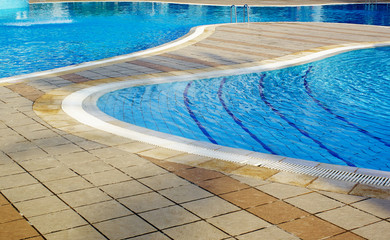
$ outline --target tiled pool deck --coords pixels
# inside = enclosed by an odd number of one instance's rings
[[[149,56],[125,59],[96,66],[0,85],[0,239],[225,239],[390,239],[390,188],[324,179],[263,168],[237,164],[166,149],[120,137],[83,125],[66,115],[61,109],[61,101],[72,92],[103,83],[166,76],[175,76],[252,66],[263,64],[265,60],[301,56],[310,52],[326,49],[342,44],[390,41],[390,28],[383,27],[317,23],[252,23],[248,24],[232,24],[206,28],[205,33],[190,42]]]

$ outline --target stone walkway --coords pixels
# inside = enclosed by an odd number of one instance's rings
[[[225,239],[390,239],[390,189],[366,185],[318,178],[263,168],[241,165],[170,150],[116,136],[81,124],[67,116],[61,109],[62,99],[75,91],[103,83],[109,82],[156,77],[181,75],[262,64],[266,61],[276,61],[330,48],[329,45],[337,46],[359,42],[390,41],[390,29],[385,27],[316,23],[253,23],[249,24],[231,24],[207,28],[204,34],[191,42],[152,56],[125,59],[114,63],[65,72],[38,79],[28,79],[17,83],[3,84],[0,88],[0,239]]]

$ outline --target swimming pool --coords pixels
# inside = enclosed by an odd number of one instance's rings
[[[358,50],[341,54],[312,63],[272,71],[183,82],[142,86],[123,89],[103,95],[97,102],[98,107],[105,113],[118,119],[135,125],[170,134],[226,146],[326,163],[390,171],[390,98],[390,64],[390,46],[381,48]]]
[[[230,6],[211,6],[140,2],[101,2],[73,3],[53,3],[31,4],[27,8],[0,10],[0,45],[5,47],[0,47],[0,78],[46,70],[130,53],[150,48],[173,40],[187,33],[192,27],[207,24],[225,23],[230,22]],[[387,4],[380,4],[373,6],[359,5],[340,5],[289,7],[250,7],[250,21],[264,22],[277,21],[303,21],[340,22],[390,26],[390,9]],[[239,20],[242,19],[242,8],[238,8]]]

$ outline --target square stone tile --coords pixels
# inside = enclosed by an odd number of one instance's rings
[[[354,195],[370,197],[377,198],[385,199],[390,200],[390,188],[385,186],[376,186],[367,184],[359,184],[348,194],[352,194]]]
[[[17,187],[29,185],[39,183],[34,178],[27,173],[20,173],[22,174],[17,174],[8,176],[0,177],[0,190],[8,189]]]
[[[124,217],[115,219],[102,222],[95,224],[95,228],[96,227],[105,235],[110,239],[114,240],[128,238],[139,235],[155,231],[157,230],[152,226],[140,218],[135,215],[131,215]]]
[[[138,153],[142,152],[156,148],[156,146],[140,142],[130,142],[132,143],[122,144],[121,144],[117,146],[118,148],[126,151],[132,153]]]
[[[175,174],[184,178],[192,182],[197,183],[207,180],[222,177],[226,176],[225,175],[216,171],[200,168],[194,167],[196,168],[183,169],[175,172]]]
[[[215,159],[211,159],[211,160],[201,163],[198,166],[205,168],[214,170],[219,171],[221,171],[225,173],[229,173],[234,171],[242,167],[243,167],[243,165],[232,162]]]
[[[60,145],[55,146],[43,147],[44,150],[50,154],[53,155],[67,154],[70,153],[81,152],[84,150],[75,144],[71,143],[68,144]]]
[[[65,155],[59,155],[54,157],[64,164],[71,166],[74,164],[79,164],[98,160],[99,159],[90,153],[83,151],[84,152],[69,153]]]
[[[302,186],[304,187],[310,184],[316,177],[313,177],[308,175],[298,174],[287,172],[279,172],[268,179],[268,180],[277,182],[282,183],[294,185],[298,186]]]
[[[364,240],[365,238],[359,236],[353,233],[350,232],[346,232],[329,238],[326,239],[328,240]]]
[[[23,239],[36,236],[39,236],[39,233],[24,219],[20,219],[22,220],[18,220],[0,224],[0,239],[8,240],[15,239]]]
[[[333,192],[323,191],[317,191],[321,194],[324,195],[341,202],[347,204],[353,203],[359,201],[366,199],[366,197],[357,196],[353,195],[337,193]]]
[[[148,193],[134,196],[125,198],[119,199],[120,202],[129,208],[133,211],[138,213],[156,209],[169,206],[176,204],[174,203],[155,192],[150,192],[152,193]]]
[[[149,157],[162,160],[163,159],[171,158],[172,157],[183,154],[183,152],[181,152],[165,148],[161,148],[160,147],[149,150],[140,152],[139,154],[142,156]]]
[[[366,226],[353,230],[351,231],[361,236],[371,240],[386,240],[390,239],[390,230],[389,232],[390,227],[390,223],[387,221],[382,221]]]
[[[151,177],[145,178],[140,179],[139,181],[151,188],[155,190],[160,190],[168,188],[191,184],[189,182],[180,178],[173,174],[169,173],[167,174],[159,175]]]
[[[192,185],[187,185],[166,189],[158,192],[163,195],[169,199],[177,203],[181,203],[199,199],[208,197],[213,196],[213,195],[206,191],[196,186],[191,184]]]
[[[102,161],[98,160],[100,161],[93,161],[85,163],[75,164],[71,167],[74,171],[81,175],[89,174],[94,173],[102,172],[104,171],[113,170],[114,168],[107,164]]]
[[[339,207],[344,205],[344,204],[317,193],[311,193],[303,195],[287,199],[285,201],[289,203],[310,213],[316,213]]]
[[[339,208],[318,214],[317,216],[330,222],[336,225],[348,230],[366,225],[375,222],[379,221],[380,219],[374,216],[349,206],[345,206],[340,208]]]
[[[310,190],[305,188],[292,185],[277,183],[272,183],[268,184],[256,187],[258,189],[275,197],[280,199],[284,199],[297,196],[300,195],[311,192]]]
[[[264,180],[269,178],[279,172],[280,171],[268,168],[261,167],[248,165],[246,165],[244,166],[239,168],[232,172],[234,174],[245,175],[243,176],[251,177]]]
[[[31,174],[35,176],[38,179],[43,182],[51,181],[56,180],[68,178],[77,176],[78,175],[69,169],[70,168],[60,166],[60,167],[51,168],[47,169],[40,170],[31,172]]]
[[[182,206],[202,218],[206,219],[217,216],[227,213],[240,210],[239,208],[228,202],[218,197],[209,197],[211,198],[207,198],[182,204]]]
[[[207,220],[209,222],[215,226],[221,229],[229,234],[234,236],[246,233],[270,226],[270,224],[255,216],[245,211],[238,211],[240,212],[235,212],[212,218]]]
[[[0,165],[0,176],[5,176],[12,175],[20,173],[24,173],[25,171],[24,169],[19,166],[20,165],[13,163],[8,164]]]
[[[255,187],[265,185],[270,183],[259,178],[250,177],[237,175],[231,175],[229,176],[237,180],[250,186]]]
[[[48,157],[46,158],[33,159],[31,160],[20,162],[20,163],[26,170],[30,171],[34,171],[51,168],[57,167],[62,165],[62,163],[57,160],[56,159],[51,157]]]
[[[6,205],[0,206],[0,224],[20,219],[22,219],[22,217],[12,205],[8,204]]]
[[[193,166],[195,166],[201,163],[211,160],[211,158],[201,156],[197,155],[189,154],[181,154],[183,155],[179,155],[166,159],[167,161],[179,163],[188,165]]]
[[[90,183],[81,177],[77,176],[79,177],[74,177],[70,178],[57,180],[53,181],[47,182],[45,184],[48,188],[57,194],[74,191],[94,187]]]
[[[87,222],[81,218],[78,214],[71,210],[64,210],[66,211],[57,212],[38,216],[29,218],[29,220],[42,234],[46,234],[51,232],[63,230],[80,226],[87,225]]]
[[[131,177],[130,177],[123,173],[118,170],[114,169],[116,170],[112,170],[83,176],[86,178],[86,179],[96,186],[99,186],[104,185],[117,183],[131,180]]]
[[[65,230],[45,235],[46,239],[51,240],[60,240],[60,239],[64,240],[68,239],[77,240],[82,240],[89,239],[98,240],[102,240],[107,239],[102,235],[97,231],[97,230],[90,226],[81,226],[83,227],[79,227]]]
[[[163,229],[192,222],[199,220],[199,218],[186,210],[178,206],[171,206],[169,207],[163,208],[147,212],[140,214],[142,218],[146,219],[149,222],[155,226],[160,229]]]
[[[246,189],[242,189],[238,191],[220,195],[220,197],[244,209],[276,201],[277,199],[254,188],[248,188]]]
[[[15,205],[19,210],[22,214],[29,218],[30,217],[46,214],[59,211],[68,209],[69,207],[59,199],[55,196],[50,196],[42,198],[15,203]]]
[[[222,194],[237,191],[242,189],[249,188],[249,186],[240,182],[239,181],[229,177],[220,177],[222,178],[218,178],[200,182],[197,184],[201,187],[215,194]]]
[[[333,192],[342,193],[348,194],[354,187],[357,184],[351,182],[345,181],[341,181],[324,178],[318,178],[308,185],[308,187],[313,189],[324,190]]]
[[[237,237],[240,240],[258,240],[262,239],[267,240],[265,239],[274,240],[299,240],[300,238],[288,233],[281,229],[276,226],[272,226],[257,231],[248,233]]]
[[[309,215],[310,214],[297,208],[291,205],[281,201],[277,201],[272,203],[259,206],[254,208],[250,208],[248,211],[265,220],[272,223],[273,224],[278,224],[296,219]]]
[[[99,189],[97,188],[87,188],[89,189],[85,189],[57,195],[65,202],[72,207],[77,207],[85,205],[89,205],[94,203],[106,201],[112,199],[108,195]]]
[[[171,162],[167,160],[158,160],[152,159],[149,161],[151,161],[155,164],[167,170],[167,171],[174,172],[183,170],[191,168],[193,168],[193,167],[188,165],[174,162]]]
[[[163,169],[164,168],[159,167],[152,163],[147,163],[149,164],[144,164],[140,165],[132,166],[122,169],[124,172],[134,178],[141,178],[153,176],[167,173],[169,172]]]
[[[32,199],[44,197],[52,195],[52,194],[49,190],[39,183],[37,184],[30,185],[4,190],[2,192],[10,201],[14,203],[22,201],[30,200]]]
[[[374,215],[381,218],[390,218],[390,200],[380,199],[370,198],[372,199],[369,199],[352,204],[350,205],[357,208]]]
[[[115,201],[105,201],[107,202],[102,202],[94,204],[76,208],[75,210],[90,222],[93,223],[104,221],[110,219],[112,219],[125,216],[132,215],[133,213],[123,206],[117,202]]]
[[[228,235],[213,226],[208,223],[203,221],[199,221],[199,222],[192,223],[172,228],[163,231],[173,239],[200,240],[198,239],[207,240],[222,239],[230,236],[228,236]]]
[[[153,191],[151,189],[138,182],[134,180],[130,180],[132,181],[129,181],[103,186],[102,185],[101,189],[112,197],[117,199],[120,198],[136,195],[145,193]]]
[[[320,219],[314,216],[310,216],[304,218],[298,219],[290,222],[284,223],[278,226],[287,232],[288,232],[302,239],[311,239],[313,240],[318,239],[322,239],[339,234],[346,231],[334,225]]]
[[[123,156],[116,156],[108,158],[103,158],[104,162],[105,162],[119,169],[122,169],[127,167],[132,166],[140,165],[149,163],[149,161],[138,156],[134,154],[130,153],[127,154],[129,155]]]
[[[151,233],[143,235],[136,237],[130,239],[132,240],[167,240],[171,239],[162,233],[158,232],[153,232],[155,233]]]

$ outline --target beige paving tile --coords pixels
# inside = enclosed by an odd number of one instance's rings
[[[102,190],[114,198],[121,198],[140,194],[145,193],[152,191],[151,189],[138,182],[134,180],[123,182],[108,185],[100,187]]]
[[[349,206],[346,206],[339,208],[318,214],[317,215],[317,216],[334,224],[348,230],[363,226],[371,223],[379,221],[380,219],[375,217],[371,215]]]
[[[324,191],[320,191],[318,192],[329,197],[333,199],[337,200],[346,204],[348,204],[352,203],[366,199],[366,197],[357,196],[344,194],[337,193],[333,192]]]
[[[61,162],[68,165],[78,164],[88,162],[94,161],[98,160],[98,158],[91,154],[87,152],[78,152],[74,153],[69,153],[65,155],[59,155],[54,157],[59,160]]]
[[[258,189],[262,191],[280,199],[284,199],[300,195],[311,192],[310,190],[305,188],[286,184],[276,183],[271,183],[269,184],[263,185],[256,187]]]
[[[317,178],[319,179],[315,179],[312,183],[308,185],[308,188],[312,188],[313,189],[330,191],[339,193],[343,193],[348,194],[353,188],[356,184],[356,183],[349,182],[345,181],[340,181],[329,179],[321,178]]]
[[[272,226],[257,231],[248,233],[237,237],[240,240],[257,240],[261,239],[278,240],[297,240],[301,238],[299,238],[289,233],[288,233],[281,229],[276,226]]]
[[[13,175],[8,176],[0,177],[0,190],[8,189],[17,187],[29,185],[38,183],[37,182],[37,181],[27,173],[23,173],[19,174]]]
[[[162,160],[163,159],[171,158],[172,157],[183,154],[183,152],[181,152],[165,148],[156,148],[149,150],[140,152],[139,154],[142,156],[149,157]]]
[[[198,222],[192,223],[172,228],[163,231],[173,239],[177,239],[196,240],[200,239],[205,240],[209,240],[222,239],[228,237],[228,235],[208,223],[204,221],[200,221]]]
[[[237,180],[250,186],[255,187],[263,185],[269,184],[269,182],[258,178],[249,177],[237,175],[231,175],[231,177]]]
[[[385,199],[390,200],[390,189],[389,187],[381,186],[377,186],[361,184],[359,184],[349,193],[351,194],[361,196],[371,197]]]
[[[237,174],[255,178],[260,179],[267,179],[279,172],[279,171],[272,169],[261,167],[254,166],[248,165],[244,165],[246,166],[241,167],[231,173],[236,174]]]
[[[154,232],[154,233],[147,234],[137,237],[131,238],[131,240],[166,240],[171,239],[162,233],[158,232]]]
[[[87,175],[83,176],[89,181],[96,186],[99,186],[108,184],[112,184],[131,180],[131,177],[130,177],[123,173],[118,170],[114,169],[116,170],[113,170],[97,173]]]
[[[246,188],[248,189],[243,189],[233,192],[225,194],[220,195],[220,197],[234,204],[239,207],[244,208],[244,209],[260,205],[276,201],[277,199],[255,188]]]
[[[105,235],[110,239],[114,240],[128,238],[139,235],[155,231],[156,229],[140,218],[134,215],[130,215],[132,216],[128,216],[111,220],[106,221],[95,224],[96,227]]]
[[[81,207],[75,208],[75,210],[90,222],[93,223],[104,221],[110,219],[126,216],[134,214],[116,201],[105,201],[107,202],[102,202],[94,204]]]
[[[0,239],[9,240],[23,239],[36,236],[39,236],[39,234],[26,220],[22,219],[1,224],[0,225]]]
[[[231,235],[238,235],[250,232],[259,229],[270,226],[270,224],[255,216],[245,211],[240,211],[238,212],[230,213],[220,216],[209,219],[207,221]]]
[[[122,169],[124,172],[132,177],[137,179],[138,178],[148,177],[162,174],[167,173],[168,173],[168,171],[151,163],[147,163],[147,164],[138,165],[129,167]]]
[[[34,171],[30,173],[36,177],[36,178],[42,182],[44,182],[62,179],[73,177],[75,177],[78,175],[72,171],[68,168],[66,167],[60,166],[58,167]]]
[[[13,163],[13,160],[6,155],[2,152],[0,150],[0,163],[1,165],[5,164],[9,164]]]
[[[390,239],[390,230],[389,232],[390,227],[390,223],[387,221],[383,221],[376,223],[353,230],[351,231],[353,232],[368,239],[373,240],[386,240]]]
[[[194,185],[186,185],[182,186],[166,189],[158,192],[173,201],[177,203],[181,203],[199,199],[213,196],[213,195],[206,191]]]
[[[182,185],[186,185],[190,184],[189,182],[182,179],[173,174],[167,174],[159,175],[155,176],[141,179],[139,181],[146,185],[155,190],[161,190],[166,188],[177,187]]]
[[[154,145],[152,145],[140,142],[130,142],[132,143],[122,144],[118,145],[117,148],[133,153],[137,153],[142,152],[156,148]]]
[[[168,161],[185,164],[187,164],[191,166],[194,166],[199,164],[210,160],[210,158],[196,155],[190,154],[181,154],[183,155],[179,155],[166,159]]]
[[[43,234],[73,228],[87,224],[87,222],[82,219],[78,214],[71,210],[64,210],[66,211],[57,212],[45,215],[38,216],[29,218],[29,221]]]
[[[123,156],[116,156],[108,158],[104,158],[103,160],[107,163],[117,168],[122,169],[127,168],[125,167],[140,165],[149,163],[149,161],[140,157],[136,155],[131,153],[126,153],[129,155]]]
[[[279,225],[280,228],[302,239],[308,240],[325,239],[329,237],[343,233],[345,230],[325,221],[322,220],[314,216],[310,216],[303,218],[299,219],[285,223]]]
[[[240,210],[239,208],[228,202],[220,198],[215,196],[216,197],[212,197],[186,203],[182,204],[182,206],[202,218],[207,219],[212,217],[221,215],[227,213]]]
[[[147,212],[140,214],[141,216],[142,217],[155,226],[160,229],[163,229],[192,222],[199,220],[199,218],[186,210],[178,206],[172,206],[164,208],[163,208]]]
[[[381,218],[390,218],[390,200],[378,199],[377,199],[371,198],[373,199],[369,199],[352,204],[350,205],[357,208],[374,215]]]
[[[317,193],[311,193],[303,195],[287,199],[285,201],[293,205],[310,213],[316,213],[339,207],[344,205],[344,204]]]
[[[29,149],[25,151],[20,151],[12,153],[9,154],[12,159],[16,161],[21,161],[38,158],[47,157],[48,157],[48,154],[42,150],[38,148],[32,148],[34,149]]]
[[[4,205],[0,206],[0,224],[3,223],[14,221],[20,219],[22,219],[22,215],[11,205],[9,204]]]
[[[50,157],[46,157],[48,158],[41,158],[24,161],[20,162],[20,163],[25,169],[29,171],[33,171],[51,168],[57,167],[63,164],[54,158]]]
[[[152,193],[148,193],[134,196],[125,198],[119,199],[120,202],[129,208],[133,211],[138,213],[161,208],[173,205],[175,204],[173,202],[158,194],[154,192],[150,192]]]
[[[65,202],[72,207],[77,207],[85,205],[93,204],[94,203],[106,201],[112,199],[108,195],[99,189],[97,188],[87,188],[89,189],[85,189],[57,195]]]
[[[47,182],[45,184],[50,190],[57,194],[79,190],[94,187],[90,183],[81,177],[74,177],[70,178],[63,179]]]
[[[275,182],[290,184],[298,186],[306,186],[310,184],[316,177],[314,177],[306,175],[298,174],[287,172],[280,172],[267,179],[271,181],[277,181]]]
[[[201,163],[197,166],[199,166],[203,168],[219,171],[226,173],[229,173],[234,171],[242,167],[242,165],[237,163],[215,159],[211,159],[211,160]]]
[[[81,175],[89,174],[94,173],[102,172],[104,171],[113,170],[114,168],[107,164],[102,161],[98,160],[100,161],[93,161],[85,163],[77,164],[73,164],[71,168],[76,172]]]
[[[68,209],[69,207],[59,199],[55,196],[49,196],[47,197],[15,203],[15,205],[19,210],[19,211],[27,217],[31,217],[46,214]]]
[[[18,165],[18,164],[13,163],[9,163],[11,164],[0,165],[0,177],[5,176],[12,175],[16,174],[23,173],[26,171]]]
[[[81,226],[83,227],[79,227],[65,230],[45,235],[45,237],[49,240],[70,240],[68,239],[77,240],[83,240],[87,239],[100,240],[107,239],[102,235],[101,235],[97,230],[90,226]]]

